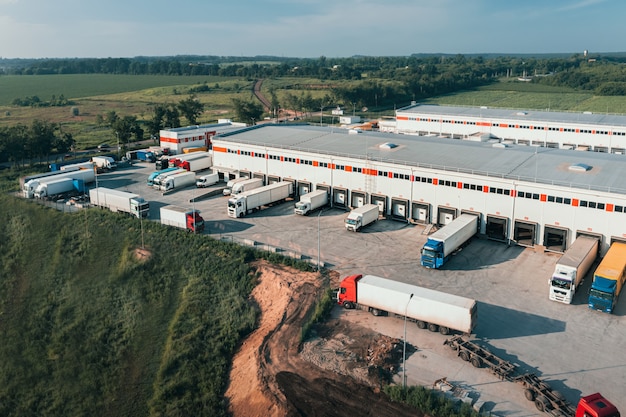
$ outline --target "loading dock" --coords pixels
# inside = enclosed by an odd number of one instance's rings
[[[249,179],[252,178],[251,175],[252,174],[248,171],[243,170],[241,171],[240,172],[240,177],[247,178]]]
[[[585,236],[597,239],[600,243],[599,247],[599,251],[602,246],[603,240],[603,235],[598,233],[595,233],[587,231],[577,230],[575,235],[577,239],[580,236]]]
[[[532,247],[536,244],[537,223],[518,220],[515,220],[514,227],[513,239],[518,245]]]
[[[330,185],[326,184],[317,184],[316,186],[316,190],[325,190],[330,198],[331,196],[331,189]],[[331,206],[332,208],[332,204],[331,203]],[[331,202],[332,203],[332,199]]]
[[[371,197],[371,204],[377,204],[379,207],[379,213],[383,215],[384,216],[386,216],[387,212],[387,196],[378,194],[371,194],[370,199]]]
[[[348,198],[348,190],[344,188],[337,187],[333,187],[332,199],[332,203],[333,207],[340,208],[347,208]]]
[[[299,195],[303,195],[308,193],[312,191],[311,184],[311,182],[303,181],[298,181],[297,184],[297,194]]]
[[[500,216],[492,215],[487,215],[486,224],[486,235],[488,239],[505,242],[508,237],[508,218]]]
[[[391,218],[394,220],[407,221],[408,217],[409,207],[409,200],[400,198],[392,197],[391,202]]]
[[[559,252],[563,253],[567,248],[567,246],[569,231],[567,228],[551,225],[544,225],[544,237],[543,244],[546,251],[555,252]]]
[[[416,223],[421,224],[426,224],[430,223],[430,206],[428,203],[418,202],[413,201],[411,205],[411,220]]]
[[[280,182],[280,178],[281,177],[277,176],[268,175],[267,180],[267,185],[275,183]]]
[[[253,176],[253,178],[257,178],[262,179],[264,185],[267,185],[266,178],[265,174],[261,173],[254,173]]]
[[[444,226],[448,224],[454,220],[457,216],[457,209],[449,207],[443,206],[439,206],[437,216],[437,226]]]
[[[350,206],[354,208],[360,207],[366,204],[367,200],[366,199],[366,193],[363,191],[356,190],[352,190],[351,193],[351,202]]]
[[[481,232],[482,224],[482,213],[480,212],[470,210],[462,209],[460,214],[470,214],[475,216],[478,218],[477,225],[477,232],[479,233]]]
[[[298,190],[297,182],[295,179],[291,178],[283,178],[282,181],[286,182],[290,182],[293,184],[294,196],[298,197],[297,196]]]

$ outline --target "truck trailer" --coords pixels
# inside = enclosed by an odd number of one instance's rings
[[[227,181],[226,187],[223,191],[223,196],[227,196],[231,195],[232,189],[233,186],[238,183],[248,180],[250,178],[244,177],[240,177],[232,179],[231,179]]]
[[[294,212],[299,215],[305,215],[325,206],[328,204],[328,191],[321,189],[319,189],[308,193],[301,196],[299,202],[295,203]]]
[[[197,158],[188,159],[181,162],[179,167],[189,171],[197,172],[202,171],[208,169],[212,166],[212,158],[209,154],[209,156],[201,156]]]
[[[599,240],[595,238],[586,236],[579,236],[568,250],[564,253],[556,264],[553,274],[549,282],[549,299],[569,304],[571,303],[577,289],[580,285],[593,264],[598,254]]]
[[[24,183],[22,190],[24,198],[33,198],[35,191],[40,184],[64,178],[69,178],[75,180],[80,180],[86,184],[93,182],[95,179],[95,173],[93,168],[89,169],[83,169],[64,171],[55,171],[55,175],[40,177],[32,179]]]
[[[51,181],[45,182],[40,183],[37,187],[34,192],[34,198],[43,198],[50,197],[61,194],[76,190],[74,189],[74,181],[72,178],[64,177],[65,178],[56,179]]]
[[[151,173],[148,177],[147,181],[147,185],[151,187],[154,186],[155,180],[160,175],[179,170],[178,168],[172,167],[173,168],[168,168],[155,171]]]
[[[184,160],[185,161],[192,160],[204,157],[208,157],[212,159],[212,156],[210,152],[195,152],[187,154],[179,154],[169,158],[169,166],[173,166],[180,167]]]
[[[98,171],[108,171],[113,170],[117,168],[117,164],[114,158],[110,156],[94,156],[91,160],[95,166]]]
[[[164,192],[172,191],[175,189],[180,189],[191,185],[195,185],[196,179],[195,172],[191,171],[185,171],[183,170],[172,175],[168,175],[165,179],[161,181],[160,190]]]
[[[102,187],[97,187],[89,190],[90,203],[98,207],[106,208],[113,212],[125,213],[138,218],[147,218],[149,215],[149,203],[136,194],[119,190]]]
[[[161,224],[177,227],[192,232],[201,232],[204,230],[205,224],[204,220],[200,214],[200,211],[173,205],[169,205],[160,208],[160,218]]]
[[[346,230],[350,231],[357,232],[366,226],[378,220],[379,216],[379,206],[375,204],[367,204],[360,207],[354,209],[350,212],[345,220],[345,226]]]
[[[156,189],[160,189],[161,186],[167,177],[180,173],[187,172],[181,168],[172,167],[174,168],[169,168],[162,170],[163,172],[155,176],[152,181],[152,187]]]
[[[429,236],[421,251],[421,265],[428,268],[440,268],[449,258],[452,253],[458,249],[477,233],[478,229],[478,217],[471,214],[462,214],[445,226]]]
[[[392,314],[404,317],[416,323],[419,328],[441,333],[445,335],[455,331],[470,335],[477,323],[477,304],[475,300],[380,277],[369,275],[351,275],[341,281],[337,294],[337,303],[347,309],[360,308],[368,311],[375,315],[381,315]]]
[[[588,308],[608,313],[613,312],[625,280],[626,280],[626,243],[617,242],[613,242],[608,251],[594,273],[593,280],[589,294],[588,303]]]
[[[238,182],[233,185],[231,189],[231,195],[235,195],[258,188],[263,187],[263,180],[259,178],[251,178],[244,181]]]
[[[293,194],[293,183],[284,181],[275,183],[248,191],[243,192],[232,197],[228,201],[228,216],[234,218],[242,217],[251,211],[259,209],[263,206],[266,206],[284,200]]]

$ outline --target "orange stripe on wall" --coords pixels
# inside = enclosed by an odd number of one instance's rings
[[[227,148],[223,147],[213,147],[213,151],[216,152],[225,152],[223,153],[227,152]]]
[[[406,116],[397,116],[396,119],[399,120],[406,120],[404,121],[408,120],[408,117]]]

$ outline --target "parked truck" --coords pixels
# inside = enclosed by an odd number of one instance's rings
[[[36,188],[34,192],[34,198],[43,198],[55,196],[61,194],[70,192],[75,190],[74,185],[74,180],[71,178],[66,177],[62,178],[40,183]]]
[[[343,279],[337,292],[337,303],[347,309],[360,308],[368,311],[377,316],[391,314],[401,316],[415,322],[419,328],[441,333],[445,335],[452,331],[456,331],[467,334],[471,334],[477,322],[477,304],[475,300],[380,277],[369,275],[352,275]]]
[[[136,194],[119,190],[102,187],[97,187],[89,190],[90,203],[98,207],[106,208],[113,212],[125,213],[138,218],[147,218],[149,215],[149,203]]]
[[[178,172],[172,175],[168,175],[165,179],[161,181],[160,190],[164,192],[172,191],[175,189],[180,189],[191,185],[195,185],[196,179],[195,172],[191,171],[191,172],[182,170],[182,172]]]
[[[242,177],[237,177],[239,178],[230,179],[227,183],[226,187],[223,191],[223,196],[227,196],[231,195],[232,187],[236,184],[247,180],[250,178]]]
[[[238,182],[233,185],[231,189],[231,195],[235,195],[258,188],[263,187],[263,180],[259,178],[251,178],[244,181]]]
[[[284,200],[293,194],[293,183],[284,181],[275,183],[248,191],[245,191],[232,197],[228,201],[228,216],[234,218],[242,217],[251,211],[259,209],[263,206],[266,206]]]
[[[174,167],[172,168],[168,168],[155,171],[151,173],[148,177],[147,181],[147,185],[151,187],[154,186],[154,182],[156,178],[160,175],[166,174],[180,169]]]
[[[24,183],[22,190],[24,198],[33,198],[35,191],[40,184],[64,178],[69,178],[75,180],[80,180],[86,184],[93,182],[95,179],[95,173],[93,169],[76,169],[78,170],[62,171],[55,171],[55,175],[34,178]]]
[[[215,184],[219,182],[219,174],[216,172],[211,172],[213,173],[203,175],[198,178],[196,182],[196,187],[201,188],[205,188]]]
[[[170,166],[175,166],[180,167],[183,162],[200,158],[205,157],[212,158],[211,152],[194,152],[187,154],[179,154],[170,158],[169,161]]]
[[[588,303],[588,308],[608,313],[612,313],[615,307],[626,277],[626,243],[617,242],[613,242],[608,251],[597,268],[594,273],[593,280],[589,294]]]
[[[132,161],[133,160],[137,160],[147,162],[156,162],[157,159],[155,155],[151,150],[145,149],[129,151],[126,154],[127,159]]]
[[[184,229],[190,232],[203,232],[205,225],[204,220],[200,214],[200,211],[188,208],[181,207],[173,205],[169,205],[160,208],[161,224],[168,225]]]
[[[113,170],[117,168],[117,164],[114,158],[110,156],[94,156],[91,160],[95,166],[98,171],[108,171]]]
[[[461,214],[461,215],[428,237],[427,241],[421,251],[421,265],[428,268],[440,268],[449,258],[452,253],[458,249],[477,233],[478,229],[478,217],[471,214]]]
[[[354,209],[350,212],[345,220],[345,226],[346,230],[350,231],[357,232],[366,226],[378,220],[379,216],[379,206],[375,204],[367,204],[360,207]]]
[[[551,278],[549,281],[549,299],[569,304],[571,303],[577,289],[595,261],[598,254],[599,240],[595,238],[586,236],[579,236],[572,245],[560,258],[556,264]]]
[[[321,189],[319,189],[308,193],[301,196],[299,201],[295,205],[294,210],[295,214],[302,215],[306,215],[314,211],[327,205],[328,203],[328,191]]]
[[[212,166],[212,158],[209,154],[208,156],[201,156],[197,158],[192,158],[181,161],[179,167],[180,167],[188,171],[199,172],[208,169]]]
[[[162,184],[165,180],[167,177],[181,173],[186,172],[186,171],[180,168],[173,167],[171,170],[167,169],[163,170],[164,172],[155,176],[152,181],[152,186],[156,189],[160,189]]]

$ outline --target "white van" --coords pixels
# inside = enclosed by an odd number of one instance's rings
[[[219,174],[216,172],[213,173],[204,175],[199,177],[196,182],[196,186],[199,188],[203,188],[208,187],[215,184],[219,182]]]

